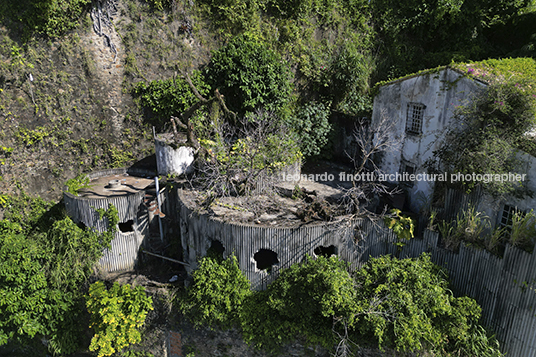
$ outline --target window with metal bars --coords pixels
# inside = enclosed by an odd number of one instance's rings
[[[505,227],[507,232],[511,234],[511,229],[513,221],[513,217],[515,213],[520,214],[522,218],[526,213],[518,209],[517,207],[505,204],[504,207],[499,223],[500,227]]]
[[[422,133],[422,128],[424,113],[426,106],[421,103],[408,103],[407,108],[406,131],[407,133],[414,134],[418,135]]]

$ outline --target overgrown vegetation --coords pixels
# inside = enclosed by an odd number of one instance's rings
[[[163,127],[172,116],[179,116],[196,104],[196,95],[181,74],[188,73],[201,96],[222,92],[188,120],[203,146],[198,155],[205,160],[199,177],[208,195],[208,206],[217,195],[248,194],[258,189],[260,178],[266,179],[286,165],[324,153],[332,126],[328,120],[334,111],[363,117],[371,113],[370,87],[373,82],[460,59],[478,59],[519,50],[531,52],[532,39],[524,48],[498,48],[493,35],[497,29],[530,40],[531,25],[523,31],[511,31],[517,20],[530,13],[530,1],[413,1],[401,3],[388,0],[251,0],[245,1],[127,0],[121,3],[119,21],[113,26],[119,33],[125,57],[105,67],[96,65],[86,31],[91,31],[89,0],[26,0],[0,2],[0,117],[2,121],[0,159],[3,187],[13,188],[15,175],[33,177],[40,188],[44,182],[98,168],[124,166],[146,154],[140,143],[147,134],[147,123]],[[297,334],[324,345],[369,339],[382,346],[413,351],[435,345],[454,354],[497,355],[496,348],[477,324],[479,312],[473,302],[452,298],[434,273],[429,278],[424,257],[420,264],[423,269],[408,265],[400,272],[395,261],[372,262],[359,280],[352,277],[340,261],[316,259],[292,268],[265,293],[250,293],[234,263],[208,263],[190,292],[190,307],[202,322],[226,325],[249,320],[253,323],[242,326],[250,343],[273,348]],[[70,352],[76,348],[80,334],[81,292],[91,268],[111,238],[110,232],[102,234],[78,227],[55,206],[23,194],[18,198],[1,194],[0,203],[5,212],[0,224],[0,345],[11,340],[43,349],[42,337],[53,352]],[[508,77],[519,69],[511,64],[507,80],[495,84],[472,104],[459,109],[458,118],[472,130],[448,133],[449,146],[436,154],[451,171],[494,173],[514,171],[517,167],[516,148],[536,153],[535,144],[523,135],[533,122],[533,81]],[[515,215],[508,236],[504,230],[493,231],[482,243],[496,249],[505,241],[532,251],[534,234],[533,215]],[[386,125],[355,134],[363,159],[356,161],[356,174],[375,170],[373,156],[397,145],[381,139],[390,127]],[[480,232],[485,231],[484,217],[470,211],[453,225],[440,224],[446,242],[451,238],[454,246],[462,239],[480,244]],[[219,279],[243,282],[238,292],[227,286],[217,286],[230,300],[210,311],[201,306],[218,305],[217,294],[202,288],[211,284],[207,277],[211,268],[219,271]],[[354,213],[371,194],[387,190],[379,185],[354,186],[345,198],[345,212]],[[124,107],[110,101],[107,76],[123,66]],[[487,189],[497,195],[524,193],[523,186],[488,184]],[[127,108],[131,88],[149,114],[144,123],[136,109]],[[398,214],[392,225],[405,240],[412,225]],[[468,74],[488,78],[488,69],[475,65],[465,68]],[[451,325],[444,325],[419,309],[424,305]],[[78,178],[67,183],[73,194],[86,183]],[[117,340],[104,335],[107,353]],[[111,227],[115,227],[112,209],[107,215]],[[116,292],[102,292],[100,303]],[[222,109],[225,102],[237,117]]]
[[[66,191],[76,196],[78,195],[80,189],[87,188],[91,187],[89,177],[86,175],[80,175],[72,179],[67,180],[65,185],[66,185],[67,190]]]
[[[206,325],[211,326],[218,326],[226,328],[239,324],[239,318],[242,313],[243,304],[246,297],[251,294],[249,280],[244,276],[239,267],[236,256],[232,255],[224,260],[219,260],[208,256],[201,259],[198,267],[193,274],[193,282],[183,297],[179,299],[180,310],[188,316],[196,326]]]
[[[172,116],[179,116],[194,104],[198,100],[192,92],[188,84],[184,78],[177,77],[165,80],[156,80],[148,83],[142,82],[138,82],[133,91],[134,96],[138,97],[140,105],[150,111],[150,123],[160,129],[167,124]],[[192,83],[203,97],[209,94],[209,87],[205,83],[200,71],[194,71],[191,76]]]
[[[434,154],[433,161],[428,162],[434,170],[444,170],[450,173],[458,173],[472,175],[499,175],[520,172],[523,161],[517,154],[519,144],[528,132],[533,129],[536,122],[535,91],[536,83],[529,79],[514,77],[490,85],[468,103],[457,108],[454,114],[454,121],[461,125],[449,128],[444,137],[442,146]],[[528,193],[524,183],[508,180],[498,180],[486,179],[483,183],[476,180],[460,180],[462,187],[468,192],[480,184],[489,193],[495,197],[499,197],[513,194],[524,195]]]
[[[129,345],[141,342],[141,333],[140,329],[144,324],[148,312],[153,309],[152,304],[152,298],[146,296],[145,290],[142,286],[132,287],[129,284],[120,286],[116,281],[108,291],[103,282],[98,281],[89,287],[89,292],[86,298],[86,305],[88,310],[91,315],[91,327],[95,332],[89,347],[89,351],[96,351],[98,357],[109,356]]]
[[[374,27],[377,31],[376,43],[381,53],[377,76],[381,79],[391,79],[423,69],[447,64],[453,61],[459,62],[506,56],[497,45],[497,31],[506,34],[504,24],[509,23],[511,28],[516,19],[521,18],[524,11],[531,12],[531,0],[519,1],[410,1],[402,3],[391,0],[372,0],[370,5]],[[534,32],[526,27],[522,36],[530,37]]]
[[[459,213],[452,222],[441,221],[437,224],[443,246],[448,249],[457,250],[462,242],[477,247],[486,249],[495,255],[502,256],[506,243],[532,253],[534,249],[536,233],[536,217],[533,211],[527,212],[515,211],[512,216],[510,222],[492,228],[490,217],[481,212],[477,211],[475,207],[470,205],[467,209]]]
[[[305,338],[309,344],[324,346],[329,349],[345,347],[348,352],[364,346],[374,346],[408,352],[433,352],[439,355],[486,356],[501,356],[498,342],[479,325],[481,310],[475,301],[466,297],[455,298],[448,288],[447,274],[431,262],[429,255],[423,254],[420,258],[399,260],[388,256],[372,259],[352,275],[348,270],[348,265],[335,256],[314,258],[309,257],[302,263],[297,263],[282,271],[278,278],[264,291],[249,293],[245,278],[237,267],[228,269],[237,262],[233,259],[220,263],[211,258],[203,258],[200,268],[195,273],[194,284],[189,290],[182,303],[186,312],[190,306],[202,307],[204,314],[193,314],[196,324],[226,321],[225,328],[240,323],[245,341],[259,348],[274,352],[297,337]],[[216,297],[235,282],[241,288],[231,294],[224,304]]]
[[[213,53],[210,64],[207,68],[207,81],[214,88],[218,88],[226,98],[226,103],[231,110],[242,116],[252,112],[256,109],[262,109],[280,114],[285,111],[285,106],[290,102],[292,91],[290,70],[278,53],[271,49],[263,39],[250,33],[245,33],[234,38],[226,45]]]
[[[60,36],[66,32],[75,28],[79,25],[80,20],[91,1],[89,0],[26,0],[24,1],[5,1],[0,4],[0,19],[13,27],[22,29],[24,36],[27,39],[36,33],[52,37]]]
[[[218,127],[213,139],[202,142],[207,149],[207,156],[200,166],[194,181],[201,186],[211,199],[222,196],[233,196],[240,195],[247,196],[254,193],[268,192],[273,189],[273,184],[279,180],[279,171],[287,166],[298,163],[302,155],[291,131],[285,127],[274,113],[259,111],[237,122],[238,128],[225,125]]]
[[[359,319],[355,329],[359,336],[366,341],[372,340],[385,347],[391,346],[400,351],[415,351],[430,350],[440,353],[445,352],[470,356],[501,356],[498,343],[493,336],[489,337],[478,323],[481,315],[481,309],[475,301],[467,297],[454,297],[448,288],[447,275],[431,262],[429,255],[423,254],[420,258],[399,260],[386,256],[372,259],[361,269],[356,272],[355,280],[362,285],[357,291],[362,311],[371,311]]]
[[[5,196],[1,200],[5,218],[0,221],[0,345],[15,341],[24,345],[33,345],[36,353],[46,347],[39,341],[44,338],[50,351],[58,354],[71,353],[79,348],[83,310],[81,306],[83,299],[82,287],[93,270],[94,265],[111,242],[118,221],[116,209],[112,206],[106,211],[100,211],[100,219],[105,219],[110,228],[107,232],[99,233],[89,228],[83,229],[66,216],[60,204],[53,205],[40,199],[34,199],[22,192],[19,197]]]

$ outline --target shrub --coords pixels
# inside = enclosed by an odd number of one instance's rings
[[[482,328],[478,323],[481,313],[481,308],[474,300],[467,297],[456,298],[448,288],[447,275],[437,266],[431,262],[430,255],[424,253],[419,258],[401,260],[386,256],[371,259],[364,267],[355,273],[356,282],[360,285],[357,292],[362,311],[371,311],[358,320],[355,330],[360,340],[369,341],[374,340],[381,347],[390,347],[400,351],[415,351],[429,350],[437,352],[445,351],[457,353],[470,350],[472,355],[485,356],[501,356],[495,339],[475,332]],[[480,339],[480,344],[473,343]]]
[[[141,341],[141,334],[139,330],[144,324],[148,311],[153,309],[152,304],[152,298],[146,296],[144,288],[140,286],[133,288],[129,284],[121,286],[118,282],[114,283],[110,290],[107,290],[103,282],[98,281],[90,286],[89,290],[89,294],[86,298],[86,306],[91,316],[91,323],[90,328],[94,328],[95,334],[90,342],[89,351],[97,351],[98,356],[109,356],[132,343],[137,343]]]
[[[351,114],[356,114],[360,112],[372,110],[371,101],[366,94],[369,87],[368,81],[372,70],[372,61],[367,55],[362,53],[354,42],[346,41],[339,52],[335,57],[330,67],[331,81],[330,85],[331,89],[331,94],[334,102],[334,106],[338,109],[344,109]]]
[[[415,221],[410,217],[401,214],[401,211],[398,209],[392,209],[390,212],[390,216],[385,217],[385,223],[390,230],[391,228],[397,236],[398,240],[396,245],[400,250],[410,239],[414,238]]]
[[[458,127],[449,129],[440,148],[434,152],[434,162],[439,164],[430,163],[432,167],[450,172],[469,174],[506,174],[519,171],[523,162],[516,155],[519,141],[529,129],[533,128],[535,124],[535,95],[532,88],[536,87],[534,83],[514,80],[491,85],[484,91],[473,99],[470,104],[457,108],[454,114],[454,121],[461,123]],[[472,181],[463,181],[461,184],[465,190],[470,191],[480,184],[487,192],[496,197],[512,194],[525,195],[528,191],[521,183],[493,180],[488,183],[483,183]]]
[[[192,92],[186,80],[182,78],[173,78],[165,80],[156,80],[148,83],[140,82],[133,88],[133,95],[138,98],[139,105],[147,109],[151,117],[150,122],[154,125],[161,126],[169,121],[171,116],[178,116],[184,112],[198,100]],[[209,93],[209,89],[199,71],[194,71],[191,76],[192,82],[201,95],[205,96]]]
[[[90,229],[81,229],[56,205],[51,208],[41,199],[31,199],[24,194],[18,198],[12,196],[6,199],[6,216],[0,223],[0,346],[12,340],[26,346],[33,345],[43,349],[42,339],[46,339],[48,349],[55,354],[73,353],[79,346],[82,329],[80,322],[80,304],[83,298],[80,288],[113,237],[113,230],[117,222],[117,212],[112,206],[108,211],[100,210],[106,216],[111,230],[101,234]]]
[[[79,24],[79,20],[91,2],[90,0],[30,0],[26,1],[12,2],[8,1],[0,3],[0,17],[6,15],[14,22],[19,23],[23,26],[24,35],[28,37],[35,32],[43,34],[50,37],[58,37],[66,32],[74,29]]]
[[[238,322],[238,318],[241,312],[243,302],[245,298],[251,294],[250,285],[249,281],[240,270],[236,256],[231,256],[221,262],[213,258],[205,257],[200,260],[198,269],[192,273],[193,283],[187,290],[185,295],[179,298],[179,306],[182,312],[187,314],[193,323],[197,326],[205,324],[212,326],[217,325],[221,327],[227,328]]]
[[[67,180],[65,186],[66,184],[66,191],[78,197],[78,193],[80,189],[87,188],[91,188],[89,176],[85,175],[78,175],[78,176],[72,179]]]
[[[290,341],[298,336],[305,336],[309,343],[322,345],[330,349],[336,341],[333,334],[332,329],[335,317],[344,317],[350,325],[353,323],[356,305],[356,286],[347,269],[348,265],[337,257],[326,258],[321,256],[315,259],[308,257],[306,261],[301,264],[294,264],[283,272],[273,283],[269,285],[266,291],[257,293],[247,299],[242,317],[242,328],[245,340],[249,343],[271,350],[275,350],[282,344]]]
[[[314,156],[320,154],[323,147],[325,147],[328,142],[330,132],[332,131],[332,127],[329,121],[330,110],[328,106],[322,103],[316,102],[313,101],[305,104],[298,112],[296,118],[292,120],[290,124],[298,134],[298,138],[302,154],[306,157]]]
[[[258,15],[259,7],[259,0],[201,0],[200,2],[206,4],[206,9],[213,21],[215,28],[219,29],[220,33],[226,30],[231,33],[235,34],[252,29],[260,22]]]
[[[251,34],[246,33],[234,38],[225,46],[214,52],[206,73],[207,82],[214,88],[218,88],[225,97],[226,103],[230,110],[236,112],[239,116],[243,116],[247,113],[262,108],[268,111],[278,113],[282,111],[284,106],[289,102],[292,93],[291,74],[285,63],[277,53],[268,47],[267,43]]]

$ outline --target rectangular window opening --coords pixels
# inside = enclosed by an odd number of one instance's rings
[[[407,177],[407,180],[406,180],[399,182],[399,183],[408,187],[413,187],[414,183],[414,182],[409,180],[409,176],[415,174],[416,172],[416,165],[413,164],[408,162],[403,161],[401,165],[401,167],[400,171],[402,175],[402,177]]]
[[[422,133],[422,129],[425,105],[421,103],[408,103],[407,108],[406,133],[418,135]]]
[[[509,233],[510,235],[513,221],[513,217],[516,213],[521,215],[522,217],[526,215],[526,212],[520,211],[517,207],[505,204],[504,207],[503,211],[500,218],[499,225],[501,227],[505,228],[508,235]]]

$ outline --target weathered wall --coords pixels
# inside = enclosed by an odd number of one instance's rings
[[[399,151],[386,153],[382,159],[381,167],[385,173],[394,174],[401,171],[401,164],[404,160],[416,166],[416,173],[422,173],[426,172],[423,166],[427,159],[431,158],[434,150],[438,149],[441,137],[449,125],[455,125],[452,121],[453,110],[458,106],[467,102],[478,91],[486,85],[482,83],[463,76],[458,72],[447,68],[434,73],[427,73],[396,81],[381,87],[374,100],[372,123],[373,127],[384,116],[396,123],[396,128],[390,137],[392,141],[401,143]],[[406,133],[407,104],[411,102],[421,103],[426,106],[423,119],[422,134],[416,135]],[[414,183],[413,187],[409,188],[410,204],[412,209],[418,212],[433,191],[433,183],[422,181]]]
[[[99,261],[98,265],[101,270],[107,272],[111,272],[129,270],[133,269],[137,261],[139,248],[148,234],[149,229],[148,214],[147,210],[143,203],[146,191],[142,190],[138,192],[121,196],[106,197],[100,198],[87,198],[74,195],[64,191],[64,200],[67,213],[76,223],[82,223],[88,227],[94,227],[97,231],[102,232],[108,229],[105,220],[99,220],[99,216],[95,209],[107,209],[111,203],[117,208],[118,214],[119,222],[125,222],[133,219],[133,232],[128,232],[124,233],[118,230],[115,234],[114,238],[111,243],[111,249],[105,250],[103,256]],[[151,174],[150,172],[121,169],[112,169],[103,171],[95,172],[88,175],[91,178],[128,173],[132,175],[137,174]]]

